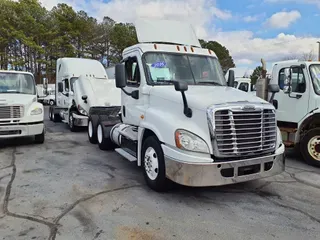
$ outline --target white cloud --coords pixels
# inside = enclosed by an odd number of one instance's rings
[[[299,37],[282,33],[275,37],[267,39],[255,38],[253,32],[249,31],[243,31],[223,32],[215,27],[214,23],[216,19],[226,20],[236,17],[230,13],[231,12],[219,10],[213,0],[115,0],[111,0],[106,3],[101,0],[41,0],[44,6],[50,9],[59,2],[63,2],[71,5],[78,10],[83,9],[93,16],[101,20],[104,16],[108,16],[119,22],[133,22],[138,17],[173,19],[190,22],[195,27],[198,37],[210,40],[217,41],[228,48],[237,65],[249,65],[253,63],[259,64],[262,57],[269,61],[275,61],[280,60],[286,56],[297,55],[307,52],[313,49],[317,54],[317,43],[318,39],[311,37]]]
[[[276,28],[278,29],[285,28],[289,27],[289,26],[300,18],[301,18],[301,15],[299,11],[293,10],[294,11],[286,12],[284,11],[273,14],[266,22],[266,25],[272,28]]]
[[[236,65],[240,65],[254,63],[260,64],[261,57],[262,58],[269,62],[279,61],[288,56],[299,56],[306,52],[310,52],[312,49],[314,53],[317,53],[317,43],[318,39],[313,37],[299,37],[292,35],[281,33],[274,38],[263,39],[261,38],[255,38],[252,32],[248,31],[235,31],[231,32],[222,32],[212,35],[211,39],[217,41],[222,44],[229,49],[232,56],[235,61]]]

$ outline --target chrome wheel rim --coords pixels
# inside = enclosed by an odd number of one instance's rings
[[[157,178],[158,174],[159,165],[158,161],[158,157],[156,152],[152,147],[148,147],[145,153],[144,162],[144,167],[147,175],[151,180],[155,180]]]
[[[88,128],[89,137],[91,138],[93,134],[93,128],[92,123],[93,122],[89,121]]]
[[[308,145],[308,152],[311,157],[312,155],[312,158],[318,161],[320,161],[320,136],[315,136],[309,140]]]
[[[97,136],[99,143],[102,143],[103,136],[102,131],[102,127],[99,123],[97,130]]]

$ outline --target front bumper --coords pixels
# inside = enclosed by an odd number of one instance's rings
[[[282,173],[285,169],[285,165],[284,144],[278,148],[275,154],[262,157],[236,161],[230,161],[211,163],[205,163],[183,162],[165,155],[166,174],[169,179],[177,183],[182,185],[198,187],[213,186],[226,185],[268,177]]]
[[[44,129],[44,125],[43,122],[38,122],[40,123],[29,123],[17,125],[7,125],[1,126],[0,124],[0,139],[12,138],[19,137],[29,136],[38,135],[42,133]]]
[[[75,126],[85,127],[88,126],[88,116],[81,115],[73,113],[74,123]]]

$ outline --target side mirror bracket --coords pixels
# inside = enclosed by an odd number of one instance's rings
[[[191,118],[192,116],[192,109],[189,108],[186,97],[185,92],[186,91],[188,90],[188,86],[187,83],[180,81],[174,81],[175,90],[178,91],[180,91],[182,96],[184,108],[183,112],[186,117]]]

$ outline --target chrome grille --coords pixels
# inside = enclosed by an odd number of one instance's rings
[[[23,106],[15,105],[13,106],[0,106],[0,119],[13,119],[22,118],[23,116]]]
[[[219,110],[215,112],[215,133],[219,155],[224,156],[255,155],[275,150],[276,138],[277,134],[276,129],[276,120],[274,111],[270,109],[246,110],[245,111],[241,110],[227,109],[229,110]]]

